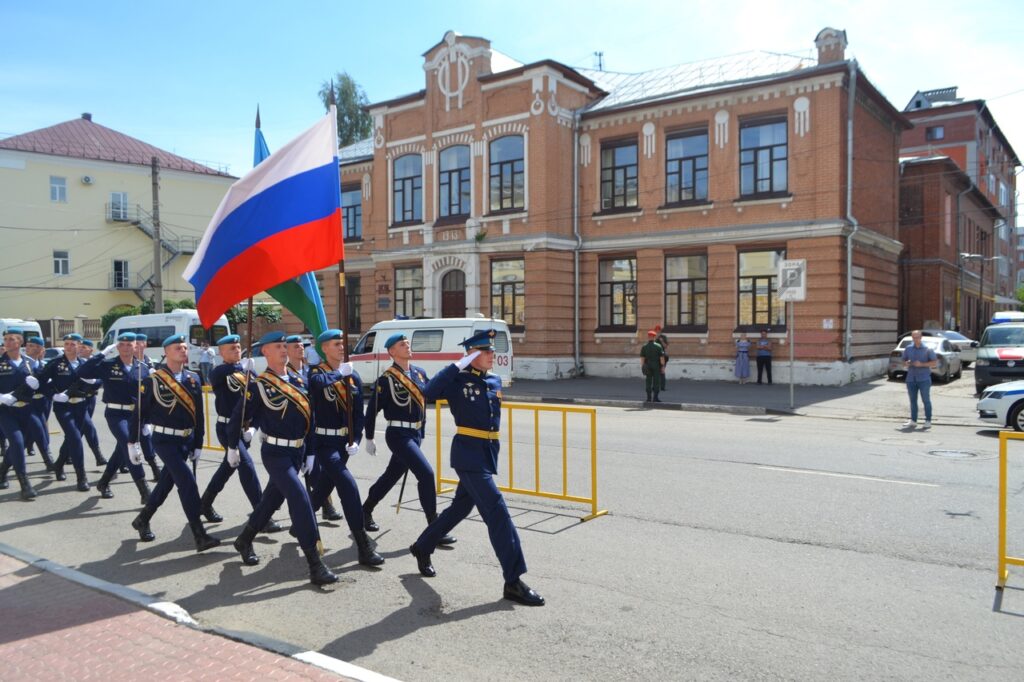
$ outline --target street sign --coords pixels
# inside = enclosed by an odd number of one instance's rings
[[[798,302],[806,300],[806,259],[781,260],[778,272],[778,283],[777,292],[780,301],[791,302]]]

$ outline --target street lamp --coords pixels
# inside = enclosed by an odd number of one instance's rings
[[[981,263],[979,287],[979,302],[976,313],[976,326],[973,335],[978,336],[983,327],[982,320],[983,320],[982,311],[984,298],[984,287],[985,263],[1003,259],[1005,259],[1005,256],[999,255],[987,257],[982,254],[960,253],[961,269],[963,261],[977,260]]]

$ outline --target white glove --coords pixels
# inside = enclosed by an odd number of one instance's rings
[[[247,444],[251,443],[256,431],[255,427],[251,427],[244,430],[241,435],[242,440]]]
[[[253,372],[255,364],[253,358],[243,358],[240,362],[242,372]]]
[[[143,452],[139,443],[128,443],[128,454],[130,462],[134,465],[141,465],[144,459]]]
[[[8,406],[12,405],[16,402],[16,398],[10,393],[0,393],[0,404]]]
[[[480,355],[480,351],[475,351],[472,353],[467,355],[459,360],[455,363],[460,370],[463,370],[467,367]]]
[[[153,431],[153,428],[151,424],[142,424],[142,435],[147,437],[152,435]]]
[[[37,378],[33,376],[26,376],[25,382],[30,388],[34,390],[39,388],[39,382]]]
[[[353,364],[350,362],[346,362],[341,364],[339,368],[339,373],[344,377],[351,376],[353,373]]]
[[[312,345],[307,348],[305,354],[306,362],[311,366],[316,366],[320,364],[321,358]]]
[[[53,401],[59,403],[66,403],[70,400],[67,392],[56,393],[53,397]]]
[[[238,449],[234,448],[228,448],[227,451],[227,462],[231,468],[237,468],[240,463],[240,453]]]
[[[191,462],[197,462],[200,458],[202,454],[202,448],[195,448],[192,454],[189,458]]]
[[[102,354],[105,359],[112,359],[119,356],[119,352],[116,343],[108,346],[102,350]]]
[[[309,474],[313,469],[315,461],[315,455],[310,455],[306,457],[305,462],[300,469],[300,473],[305,474]]]
[[[88,384],[93,385],[99,382],[100,380],[95,378],[91,379],[81,378],[81,381]]]
[[[351,457],[359,453],[359,446],[356,442],[345,446],[346,454]]]
[[[365,447],[367,454],[372,456],[376,456],[377,449],[373,440],[368,439],[364,441],[365,443]]]

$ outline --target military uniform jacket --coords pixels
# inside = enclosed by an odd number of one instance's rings
[[[453,364],[440,371],[427,385],[424,392],[426,400],[447,399],[458,430],[467,429],[476,432],[479,436],[456,433],[452,441],[451,454],[451,466],[456,470],[479,471],[496,474],[499,443],[497,436],[500,430],[501,406],[501,379],[496,375],[469,367],[461,371]],[[492,434],[493,438],[479,437]]]
[[[425,436],[426,410],[424,392],[428,382],[427,374],[423,369],[414,365],[410,365],[409,371],[405,372],[399,365],[394,364],[377,379],[366,410],[365,429],[366,437],[372,439],[375,432],[376,413],[383,411],[385,420],[412,423],[421,422],[420,428],[415,430],[421,439]],[[388,428],[400,428],[404,430],[414,430],[403,427],[389,426]]]
[[[78,368],[85,364],[81,359],[73,362],[65,356],[61,355],[47,364],[39,374],[40,384],[40,391],[49,396],[62,392],[66,392],[70,398],[84,398],[88,393],[82,388],[89,385],[79,379]]]
[[[290,370],[286,379],[268,369],[251,382],[244,400],[239,400],[233,410],[227,430],[227,443],[237,444],[240,439],[243,406],[245,419],[261,431],[263,435],[292,441],[305,439],[313,431],[314,419],[305,384],[299,376]]]
[[[0,356],[0,393],[12,393],[18,401],[11,408],[27,407],[31,402],[35,392],[24,382],[28,376],[35,376],[30,359],[27,355],[21,354],[21,363],[17,366],[9,357],[5,351]],[[5,405],[4,409],[8,409]]]
[[[357,443],[361,442],[364,422],[362,381],[357,373],[345,377],[325,363],[309,368],[309,393],[315,417],[315,426],[327,429],[341,429],[348,426],[347,402],[351,401],[353,427],[352,442]],[[348,443],[348,436],[330,436],[315,433],[316,439],[333,438],[342,438]]]
[[[242,395],[246,383],[246,379],[239,363],[226,363],[219,365],[210,372],[209,378],[215,399],[214,403],[217,414],[227,418],[231,416]],[[255,377],[250,371],[249,382],[255,381]]]
[[[181,431],[188,430],[192,433],[185,438],[192,448],[201,448],[205,435],[205,424],[201,381],[197,373],[184,368],[177,377],[164,365],[152,371],[141,383],[139,400],[140,418],[130,420],[129,431],[130,442],[139,442],[139,422]],[[154,437],[163,437],[168,435],[154,431]]]
[[[139,373],[144,383],[150,372],[150,368],[134,359],[131,368],[126,367],[119,357],[108,360],[101,354],[97,354],[78,367],[78,377],[91,379],[96,378],[102,380],[103,390],[103,402],[107,404],[126,405],[135,405],[138,394]]]

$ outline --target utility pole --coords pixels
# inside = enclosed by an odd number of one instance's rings
[[[152,213],[153,223],[153,278],[152,283],[154,295],[154,313],[164,313],[162,285],[162,259],[159,202],[159,171],[158,160],[157,156],[151,156],[152,203],[153,207]]]
[[[603,51],[596,51],[592,54],[597,58],[597,71],[603,71]]]

